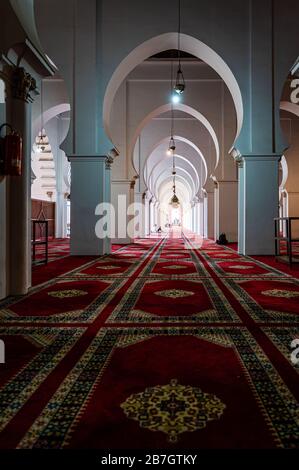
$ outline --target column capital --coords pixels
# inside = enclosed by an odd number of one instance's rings
[[[249,153],[251,154],[244,155],[240,155],[240,156],[236,162],[241,164],[245,162],[280,162],[282,155],[281,153],[257,154],[259,153]]]
[[[32,103],[33,99],[30,92],[35,91],[37,87],[35,79],[22,67],[13,67],[11,74],[12,96],[14,99],[18,99],[23,101],[27,103]]]
[[[91,155],[73,154],[67,156],[68,161],[72,163],[91,163],[89,162],[96,163],[104,163],[106,164],[107,157],[102,155],[96,155],[98,154]]]
[[[236,165],[237,163],[238,168],[243,168],[245,162],[263,162],[267,161],[271,162],[275,161],[279,162],[280,161],[282,157],[282,153],[259,154],[258,153],[246,154],[241,154],[238,150],[234,148],[230,153],[230,155],[234,158]]]
[[[263,154],[258,154],[256,153],[252,154],[240,155],[240,160],[244,162],[251,161],[257,162],[274,161],[278,161],[278,163],[281,159],[282,155],[281,153]]]

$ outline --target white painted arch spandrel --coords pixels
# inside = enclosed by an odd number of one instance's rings
[[[129,73],[137,66],[149,57],[168,49],[177,49],[177,32],[168,32],[150,39],[144,42],[131,51],[120,63],[113,73],[105,91],[103,106],[103,121],[106,134],[111,140],[111,130],[110,125],[112,105],[118,89]],[[237,128],[235,141],[241,132],[243,120],[243,104],[241,92],[235,76],[222,58],[215,51],[198,39],[185,34],[181,34],[181,50],[189,53],[202,60],[213,68],[225,82],[232,96],[234,102],[237,118]]]
[[[219,142],[215,131],[213,127],[203,114],[194,108],[183,103],[179,103],[173,106],[174,110],[181,111],[193,117],[199,121],[209,133],[212,139],[215,149],[216,159],[215,164],[215,168],[217,167],[219,162],[220,154]],[[171,110],[171,104],[168,103],[154,110],[140,123],[138,127],[135,131],[130,147],[130,152],[133,157],[133,150],[136,143],[138,137],[142,131],[147,125],[153,119]]]

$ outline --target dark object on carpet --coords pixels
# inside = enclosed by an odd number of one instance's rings
[[[220,234],[219,238],[216,243],[220,245],[227,245],[228,243],[228,239],[227,241],[226,235],[227,234],[223,233],[221,234]]]

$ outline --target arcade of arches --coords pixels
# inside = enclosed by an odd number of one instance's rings
[[[298,407],[299,325],[299,136],[299,74],[298,1],[181,0],[179,34],[176,2],[133,0],[1,0],[0,22],[10,27],[0,29],[0,126],[7,122],[22,138],[21,175],[12,175],[8,169],[11,155],[1,143],[5,162],[1,167],[0,184],[0,338],[5,346],[6,363],[0,365],[0,448],[246,448],[299,447]],[[280,241],[281,260],[275,258],[274,218],[298,217],[292,224],[293,265],[287,265],[288,245]],[[174,91],[179,63],[185,80],[183,94]],[[47,220],[49,240],[48,263],[44,263],[44,229]],[[279,236],[287,237],[287,225],[280,221]],[[37,227],[37,245],[32,246],[33,224]],[[218,244],[224,233],[228,243]]]

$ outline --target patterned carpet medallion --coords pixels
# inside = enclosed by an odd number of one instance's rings
[[[167,236],[139,239],[130,245],[114,245],[112,254],[102,257],[68,257],[66,241],[53,242],[51,252],[54,258],[59,251],[64,257],[35,270],[35,285],[27,296],[10,298],[0,302],[0,339],[5,342],[6,363],[0,365],[0,447],[4,449],[119,448],[193,449],[218,448],[299,448],[299,365],[295,363],[291,344],[299,337],[299,280],[260,260],[241,256],[229,248],[172,233]]]

